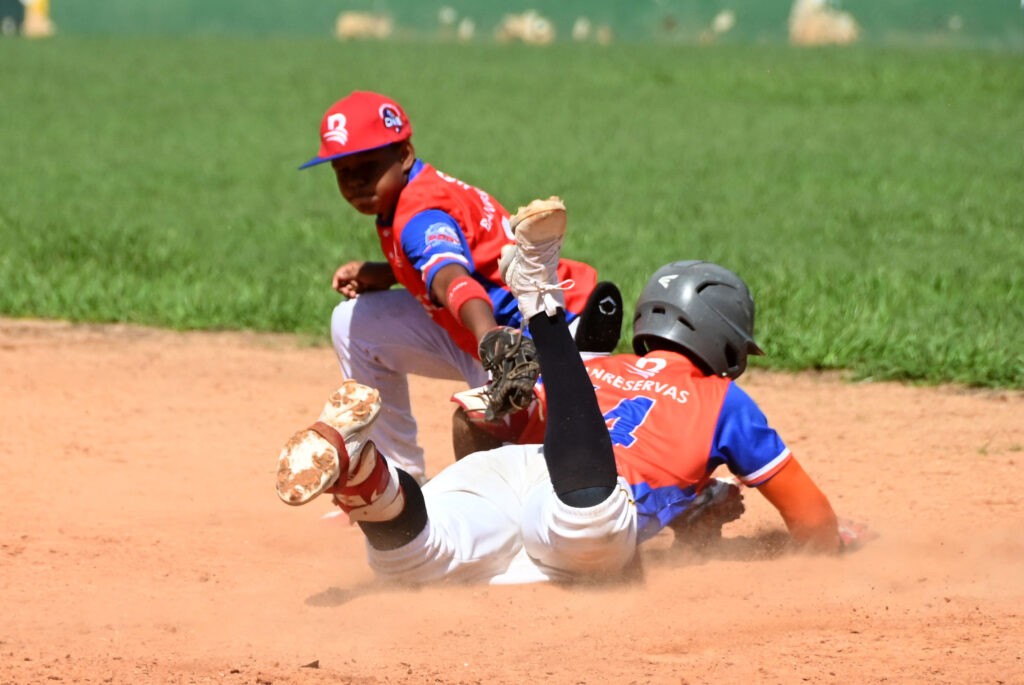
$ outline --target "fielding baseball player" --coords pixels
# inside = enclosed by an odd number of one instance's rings
[[[416,440],[416,424],[411,412],[407,374],[466,380],[471,388],[487,383],[493,350],[518,345],[522,320],[515,298],[499,279],[498,264],[501,248],[514,242],[507,211],[487,193],[450,176],[417,159],[411,140],[412,127],[402,108],[390,98],[371,92],[354,92],[331,106],[321,120],[319,154],[300,168],[330,162],[342,196],[361,214],[376,215],[376,228],[386,262],[352,261],[339,266],[333,277],[333,287],[347,298],[333,312],[330,335],[344,376],[379,390],[383,411],[373,430],[374,442],[396,463],[420,482],[424,481],[424,455]],[[567,320],[572,320],[579,349],[610,353],[617,343],[622,311],[619,290],[611,283],[596,284],[596,272],[586,264],[563,259],[558,264],[558,282],[566,284]],[[490,417],[521,408],[523,399],[510,392],[490,397]],[[522,355],[533,355],[531,342],[525,341]]]
[[[622,573],[636,557],[637,543],[688,510],[693,513],[715,465],[724,464],[748,484],[758,487],[779,509],[796,540],[821,550],[839,551],[844,543],[831,506],[771,429],[751,400],[730,381],[744,370],[748,353],[761,353],[752,338],[753,304],[745,285],[727,269],[697,262],[674,263],[656,273],[640,298],[637,346],[647,354],[597,359],[585,367],[567,327],[556,273],[557,255],[566,228],[564,209],[533,203],[513,218],[517,245],[502,260],[502,275],[514,293],[535,341],[545,389],[546,417],[543,445],[511,445],[472,454],[450,466],[421,488],[412,476],[397,468],[368,439],[369,429],[381,409],[377,391],[350,381],[332,396],[316,423],[290,438],[279,456],[277,492],[287,504],[304,504],[325,491],[366,534],[369,562],[380,577],[403,582],[448,581],[506,583],[612,576]],[[675,332],[680,325],[694,334]],[[688,350],[697,346],[704,358]]]

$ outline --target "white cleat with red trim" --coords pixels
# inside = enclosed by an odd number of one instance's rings
[[[389,520],[401,512],[404,502],[396,470],[377,450],[368,437],[381,405],[378,391],[348,379],[328,400],[317,422],[292,436],[282,450],[278,459],[277,492],[282,501],[291,505],[305,504],[325,492],[333,494],[335,504],[348,514],[351,520]]]
[[[527,321],[542,310],[553,317],[558,309],[565,306],[564,289],[572,287],[572,281],[557,283],[557,269],[561,248],[567,228],[566,209],[560,198],[553,196],[545,200],[534,200],[525,207],[520,207],[516,215],[510,218],[517,244],[504,246],[498,266],[503,279],[517,299],[523,318]]]

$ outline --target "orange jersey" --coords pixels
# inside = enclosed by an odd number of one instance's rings
[[[613,443],[618,473],[630,483],[637,506],[641,541],[652,536],[689,506],[719,465],[724,465],[745,484],[756,487],[776,474],[790,458],[790,452],[752,399],[730,379],[705,375],[684,356],[672,352],[654,351],[642,357],[628,354],[594,358],[585,362]],[[539,432],[534,428],[528,438],[536,440]],[[537,390],[543,399],[543,382]]]

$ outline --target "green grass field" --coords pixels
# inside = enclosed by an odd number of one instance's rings
[[[0,90],[5,107],[0,132],[0,313],[8,316],[127,322],[181,328],[293,331],[324,337],[337,295],[329,287],[330,274],[345,259],[380,257],[371,220],[355,213],[338,195],[329,169],[295,170],[316,151],[319,117],[330,103],[352,89],[376,89],[396,96],[411,116],[419,155],[442,169],[486,189],[511,210],[537,196],[560,194],[571,209],[566,255],[593,263],[633,301],[652,269],[674,259],[697,258],[720,262],[746,277],[759,304],[758,338],[770,355],[757,363],[777,368],[846,368],[858,376],[1024,389],[1024,65],[1019,54],[955,51],[799,50],[782,47],[589,46],[559,45],[546,49],[490,45],[338,43],[329,40],[93,39],[60,37],[47,42],[0,40]]]

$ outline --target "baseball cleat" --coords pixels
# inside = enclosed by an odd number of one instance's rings
[[[565,308],[563,289],[571,286],[573,282],[557,283],[557,267],[561,248],[567,228],[566,209],[559,197],[552,196],[546,200],[535,200],[525,207],[520,207],[516,215],[510,218],[517,244],[504,246],[498,266],[503,279],[517,298],[522,315],[527,321],[541,311],[553,317],[558,308]]]
[[[613,353],[620,339],[623,320],[623,300],[620,290],[612,281],[602,281],[597,284],[589,296],[579,318],[574,338],[580,352],[601,353]]]
[[[339,481],[343,473],[346,481],[365,466],[363,456],[371,451],[363,448],[371,447],[373,456],[377,451],[368,441],[370,430],[380,411],[380,396],[377,390],[360,384],[353,380],[346,380],[342,386],[330,396],[317,422],[292,436],[281,451],[278,461],[276,489],[279,497],[287,504],[298,505],[307,503]]]
[[[363,448],[358,465],[346,480],[338,479],[335,484],[326,488],[324,492],[332,494],[334,504],[347,514],[350,521],[384,521],[393,519],[404,510],[404,493],[401,487],[396,467],[380,454],[373,442],[367,442]]]
[[[509,219],[514,233],[518,234],[520,230],[528,230],[531,240],[535,242],[563,237],[567,229],[566,208],[560,197],[552,196],[545,200],[535,199],[526,206],[518,208],[517,213]],[[526,229],[527,224],[530,228]]]

